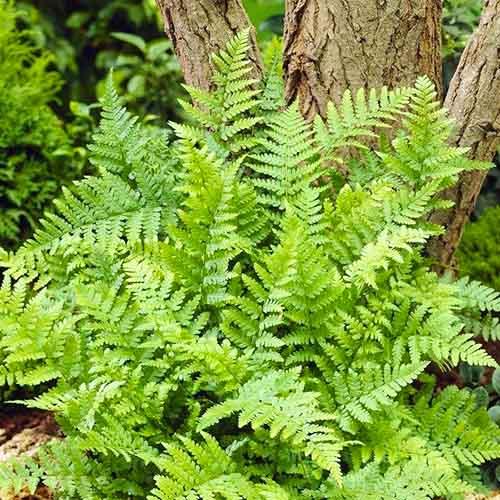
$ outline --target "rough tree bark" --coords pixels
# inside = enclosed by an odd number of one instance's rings
[[[491,161],[500,142],[500,0],[486,0],[479,27],[471,39],[462,56],[445,100],[445,106],[457,124],[454,141],[457,145],[470,148],[470,157],[479,160]],[[444,195],[455,202],[455,208],[444,213],[436,214],[434,220],[447,228],[447,232],[440,238],[435,240],[430,248],[431,253],[441,265],[447,268],[452,265],[454,253],[460,241],[464,227],[474,207],[487,171],[477,171],[464,174],[457,185]]]
[[[304,116],[311,117],[317,113],[323,114],[329,99],[338,102],[345,89],[352,89],[388,86],[412,85],[418,75],[427,74],[441,90],[441,0],[287,0],[284,33],[284,60],[286,95],[289,102],[298,97]]]
[[[224,48],[228,41],[236,34],[246,29],[251,29],[252,47],[250,56],[254,62],[255,76],[260,77],[262,70],[261,60],[257,45],[254,31],[244,8],[239,0],[156,0],[158,6],[162,12],[166,33],[172,42],[182,68],[187,83],[200,88],[209,89],[211,85],[211,78],[212,68],[210,62],[210,55]]]

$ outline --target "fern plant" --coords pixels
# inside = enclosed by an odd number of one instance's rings
[[[7,494],[44,482],[62,499],[273,499],[431,499],[437,496],[457,498],[478,488],[479,467],[500,455],[500,431],[472,393],[451,388],[437,394],[426,368],[432,362],[444,370],[461,363],[495,366],[495,361],[473,339],[483,318],[500,309],[500,294],[476,282],[437,277],[423,256],[425,242],[443,229],[427,222],[429,212],[447,205],[438,197],[464,170],[488,167],[467,160],[463,151],[446,145],[451,124],[437,104],[432,83],[422,77],[413,88],[345,96],[339,109],[331,106],[327,122],[305,123],[295,105],[283,110],[279,92],[265,92],[276,73],[259,83],[249,78],[247,34],[240,34],[217,59],[216,90],[210,94],[189,88],[199,106],[184,105],[199,124],[174,126],[178,141],[170,145],[131,116],[122,106],[110,82],[104,98],[102,123],[89,149],[99,175],[82,180],[64,193],[31,240],[15,253],[3,253],[4,280],[0,293],[0,376],[2,383],[49,387],[36,398],[16,403],[54,412],[66,439],[46,445],[37,458],[20,458],[0,466],[0,489]],[[363,139],[399,122],[396,138],[378,151],[365,148]],[[349,165],[350,175],[340,188],[325,172],[339,157]]]
[[[38,51],[30,41],[28,34],[18,28],[19,13],[9,0],[0,0],[0,112],[1,120],[0,143],[0,196],[2,207],[0,214],[0,240],[3,245],[14,246],[18,238],[28,236],[47,205],[56,195],[62,183],[67,182],[77,173],[65,161],[71,153],[70,143],[61,123],[49,106],[61,85],[58,75],[49,69],[53,59],[48,53]]]

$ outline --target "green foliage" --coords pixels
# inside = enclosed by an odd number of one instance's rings
[[[35,387],[50,381],[36,398],[17,403],[54,412],[66,439],[45,446],[38,456],[5,463],[0,468],[0,491],[10,492],[44,483],[67,500],[168,499],[423,499],[457,495],[477,489],[479,466],[500,456],[500,431],[474,393],[452,387],[438,393],[425,369],[432,362],[445,369],[461,364],[496,366],[495,362],[472,338],[482,316],[499,309],[500,294],[475,282],[437,277],[422,256],[425,242],[442,229],[427,222],[428,213],[444,205],[439,196],[465,170],[480,167],[446,142],[452,125],[438,105],[432,83],[421,77],[414,88],[345,96],[340,109],[331,108],[327,123],[306,124],[295,105],[282,109],[281,92],[265,94],[272,77],[260,82],[249,80],[248,39],[241,33],[214,59],[217,69],[213,94],[188,89],[199,106],[184,105],[197,126],[176,125],[177,142],[170,144],[122,108],[110,79],[103,100],[103,118],[89,150],[97,172],[65,192],[34,236],[17,253],[3,253],[4,279],[0,294],[0,353],[2,382]],[[379,151],[366,149],[362,141],[381,127],[400,125],[394,140]],[[324,173],[339,156],[353,172],[340,188]]]
[[[484,2],[483,0],[443,0],[442,28],[442,40],[443,72],[444,86],[447,88],[456,70],[461,55],[470,37],[478,25]]]
[[[116,32],[111,35],[124,44],[119,49],[100,52],[96,60],[97,66],[100,70],[108,70],[114,67],[115,84],[121,89],[126,103],[133,110],[149,121],[161,120],[179,115],[177,99],[181,94],[181,78],[180,65],[174,56],[171,42],[163,37],[159,37],[148,41],[137,35],[123,32]],[[97,88],[98,96],[103,93],[104,80],[100,80]]]
[[[0,240],[4,245],[13,246],[20,237],[30,234],[35,222],[42,214],[43,210],[58,192],[62,183],[74,177],[76,173],[68,162],[68,157],[71,153],[70,143],[59,120],[49,106],[61,85],[58,75],[50,69],[53,59],[46,51],[38,51],[31,42],[28,32],[18,29],[19,13],[10,1],[2,0],[0,4],[0,124],[0,196],[2,208],[0,215]]]
[[[67,82],[61,96],[66,104],[71,101],[87,103],[95,102],[104,92],[106,74],[113,68],[116,83],[130,109],[135,113],[148,120],[159,119],[163,122],[178,115],[177,99],[179,95],[181,77],[179,65],[174,57],[171,45],[165,38],[160,25],[159,12],[153,0],[84,0],[76,3],[59,0],[22,0],[19,7],[25,12],[24,19],[34,41],[38,46],[48,49],[56,56],[55,63]],[[79,141],[85,141],[86,136],[83,130]],[[70,113],[65,109],[67,120],[71,117]]]
[[[243,4],[250,19],[257,29],[258,36],[262,40],[269,40],[275,35],[281,35],[283,31],[283,16],[285,9],[285,0],[243,0]]]
[[[457,255],[458,260],[461,272],[465,275],[470,275],[476,277],[489,286],[500,291],[500,258],[499,254],[500,244],[500,238],[496,230],[500,217],[500,207],[487,208],[480,216],[478,220],[466,225],[463,237]]]
[[[443,6],[443,55],[445,58],[456,57],[462,51],[466,44],[469,37],[477,26],[483,5],[483,0],[445,0]]]
[[[192,98],[202,106],[198,107],[191,103],[180,101],[184,109],[202,128],[186,129],[179,134],[195,140],[195,136],[202,138],[207,130],[209,135],[206,140],[213,150],[225,158],[232,154],[236,154],[251,149],[257,142],[253,129],[262,120],[262,116],[256,116],[255,112],[259,102],[257,98],[261,91],[253,86],[258,82],[250,76],[251,68],[247,60],[248,42],[248,32],[243,32],[228,43],[226,50],[212,56],[212,61],[214,65],[214,74],[213,79],[217,87],[214,93],[188,86],[184,86]]]

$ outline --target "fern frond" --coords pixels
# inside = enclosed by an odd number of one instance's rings
[[[238,414],[238,424],[240,428],[251,425],[254,430],[265,428],[271,438],[279,437],[283,441],[289,442],[292,447],[310,458],[320,467],[330,472],[337,481],[341,482],[340,463],[340,453],[345,444],[336,431],[324,423],[334,419],[334,416],[320,411],[318,407],[318,394],[304,391],[304,386],[298,380],[298,370],[284,372],[271,372],[264,377],[251,380],[242,386],[236,399],[228,399],[223,403],[209,409],[200,419],[198,429],[203,430],[234,414]]]
[[[391,406],[402,389],[412,383],[423,371],[428,363],[425,362],[391,368],[390,364],[379,370],[366,371],[360,374],[354,370],[349,370],[345,374],[339,373],[332,381],[334,386],[338,388],[335,392],[335,399],[339,406],[337,411],[339,415],[339,426],[347,430],[353,429],[353,420],[364,423],[372,423],[372,414],[387,406]]]
[[[184,437],[180,437],[180,446],[172,443],[166,445],[167,456],[162,459],[160,469],[163,472],[155,477],[157,487],[147,499],[154,500],[172,500],[197,498],[209,500],[214,498],[231,499],[238,498],[251,500],[262,498],[259,491],[259,487],[238,471],[237,464],[233,462],[230,456],[224,451],[213,437],[206,433],[202,433],[205,443],[199,444],[192,440]]]
[[[257,175],[253,180],[259,194],[259,200],[264,205],[283,210],[287,204],[293,204],[304,191],[311,189],[311,185],[321,176],[322,172],[318,156],[318,150],[315,144],[312,130],[301,115],[297,104],[295,104],[282,113],[271,116],[268,120],[266,134],[259,142],[263,149],[262,153],[253,155],[250,167]]]
[[[329,498],[341,500],[391,500],[396,498],[400,500],[430,500],[442,495],[462,495],[470,490],[469,485],[454,476],[454,472],[444,460],[437,453],[422,457],[414,457],[404,464],[400,464],[390,467],[385,471],[375,464],[371,464],[358,471],[350,473],[345,479],[345,485],[341,490],[333,487],[324,489],[322,494]],[[311,498],[324,498],[311,493]]]
[[[485,408],[478,408],[474,394],[465,390],[460,390],[454,386],[448,386],[429,403],[429,396],[425,393],[416,401],[415,412],[418,420],[415,424],[418,435],[426,441],[426,445],[443,456],[454,470],[463,467],[479,465],[500,455],[500,432],[497,425],[490,419]]]
[[[328,103],[325,122],[318,116],[315,120],[314,125],[317,139],[322,149],[328,157],[332,157],[337,161],[341,160],[336,155],[339,149],[349,147],[364,149],[368,147],[362,143],[363,138],[376,136],[374,128],[389,127],[391,122],[399,117],[408,103],[413,90],[409,88],[390,91],[384,87],[378,92],[373,88],[367,97],[363,88],[359,89],[356,94],[354,100],[350,91],[346,90],[342,98],[341,105],[337,108],[332,102]]]
[[[248,58],[250,47],[249,30],[240,33],[228,43],[226,49],[218,54],[213,55],[212,61],[215,67],[213,79],[216,88],[213,92],[209,92],[188,86],[185,87],[192,99],[198,106],[180,101],[184,108],[193,119],[204,128],[210,130],[208,144],[213,144],[212,151],[224,158],[238,155],[253,148],[256,144],[256,140],[252,133],[262,120],[257,111],[260,102],[259,97],[261,90],[257,88],[258,81],[251,77],[252,66]]]
[[[102,114],[99,130],[93,136],[94,143],[88,147],[91,153],[90,160],[97,168],[107,172],[128,175],[132,164],[138,155],[145,154],[141,151],[146,143],[141,135],[137,117],[132,116],[122,105],[121,99],[115,89],[113,82],[113,73],[110,73],[106,82],[105,91],[101,100]]]
[[[477,281],[471,281],[469,278],[465,277],[456,282],[461,300],[461,304],[464,309],[496,312],[500,311],[500,292],[488,287]]]

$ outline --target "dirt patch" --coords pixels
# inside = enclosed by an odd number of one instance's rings
[[[60,432],[58,426],[51,413],[35,410],[31,410],[24,408],[13,407],[0,410],[0,445],[11,439],[17,434],[27,429],[36,429],[48,435],[59,436]]]
[[[5,461],[18,456],[34,456],[40,446],[54,439],[60,439],[62,435],[56,422],[51,414],[47,412],[29,410],[24,408],[11,407],[0,411],[0,462]],[[14,496],[12,495],[5,498],[2,495],[2,500],[52,500],[53,497],[48,489],[44,486],[40,486],[34,494],[26,493]]]
[[[53,496],[50,492],[46,487],[39,487],[35,493],[31,494],[27,493],[13,497],[11,500],[53,500]]]

